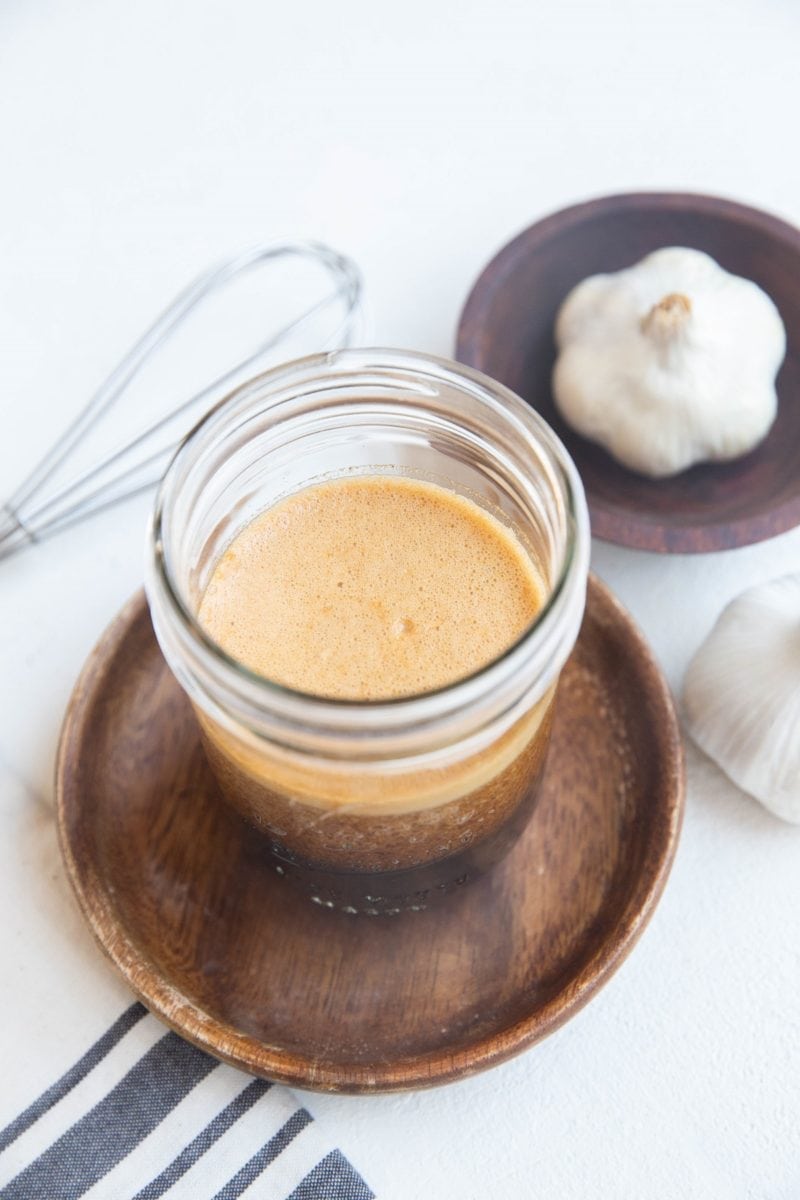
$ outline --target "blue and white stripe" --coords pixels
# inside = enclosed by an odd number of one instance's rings
[[[339,1150],[325,1145],[309,1113],[298,1105],[290,1090],[248,1076],[220,1063],[163,1028],[139,1003],[130,1006],[81,1059],[0,1133],[0,1200],[185,1200],[361,1200],[373,1200],[373,1193]]]

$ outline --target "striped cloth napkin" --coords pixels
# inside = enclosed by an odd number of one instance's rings
[[[249,1077],[217,1061],[167,1030],[137,1002],[128,1008],[77,1062],[0,1132],[0,1198],[6,1200],[150,1200],[165,1196],[172,1200],[235,1200],[239,1197],[268,1200],[371,1200],[374,1194],[340,1151],[327,1143],[310,1116],[288,1089]]]
[[[79,551],[66,535],[61,550],[54,541],[38,567],[3,572],[0,596],[2,674],[0,678],[0,1197],[4,1200],[56,1200],[83,1197],[129,1200],[147,1197],[270,1200],[361,1200],[374,1194],[337,1148],[337,1132],[312,1119],[288,1088],[259,1081],[202,1053],[171,1032],[137,1002],[98,949],[69,887],[58,846],[52,796],[52,744],[79,661],[80,600],[63,610],[51,597],[72,574]],[[97,632],[97,613],[88,605],[82,634],[89,645]],[[128,519],[137,537],[142,515],[132,511]],[[107,559],[105,574],[112,579],[114,558]],[[118,531],[119,514],[109,528]]]

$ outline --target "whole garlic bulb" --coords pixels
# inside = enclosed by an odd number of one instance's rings
[[[709,255],[693,249],[674,247],[657,250],[627,270],[589,277],[570,292],[558,313],[555,332],[559,352],[552,379],[556,405],[568,423],[584,436],[598,442],[628,468],[655,477],[674,475],[699,461],[733,459],[752,449],[767,433],[778,411],[774,381],[786,350],[785,332],[778,310],[768,295],[754,283],[725,271]]]
[[[792,574],[749,589],[728,605],[689,665],[684,683],[683,702],[689,732],[696,742],[736,784],[784,820],[800,823],[800,574]]]

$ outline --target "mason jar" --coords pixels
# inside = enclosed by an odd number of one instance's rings
[[[530,820],[545,762],[558,678],[578,634],[584,609],[589,555],[589,524],[582,486],[571,459],[549,426],[520,398],[482,374],[452,362],[403,351],[364,348],[311,356],[264,373],[233,392],[200,422],[179,447],[157,494],[148,540],[146,586],[154,627],[164,657],[194,708],[206,753],[223,797],[249,825],[265,865],[320,906],[373,916],[424,909],[499,861]],[[391,700],[353,701],[301,693],[253,672],[227,654],[198,623],[198,608],[216,563],[242,528],[275,502],[316,483],[361,475],[395,476],[431,482],[476,502],[514,532],[543,584],[546,602],[519,639],[486,667],[435,691]]]

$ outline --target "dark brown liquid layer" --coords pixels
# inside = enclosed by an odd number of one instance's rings
[[[450,894],[456,892],[500,862],[510,850],[528,823],[535,809],[544,765],[543,761],[535,777],[529,780],[527,790],[507,820],[490,834],[459,851],[437,861],[404,869],[367,872],[328,872],[317,864],[302,861],[275,840],[265,840],[264,852],[271,868],[291,885],[302,890],[313,902],[325,907],[356,914],[375,915],[395,915],[405,911],[423,911]]]
[[[309,894],[312,900],[327,907],[373,915],[426,907],[489,869],[505,855],[533,813],[549,744],[553,707],[552,695],[532,737],[513,761],[491,781],[467,795],[430,809],[381,815],[319,812],[288,799],[239,769],[206,734],[203,738],[207,755],[229,803],[263,835],[263,850],[277,873]]]

